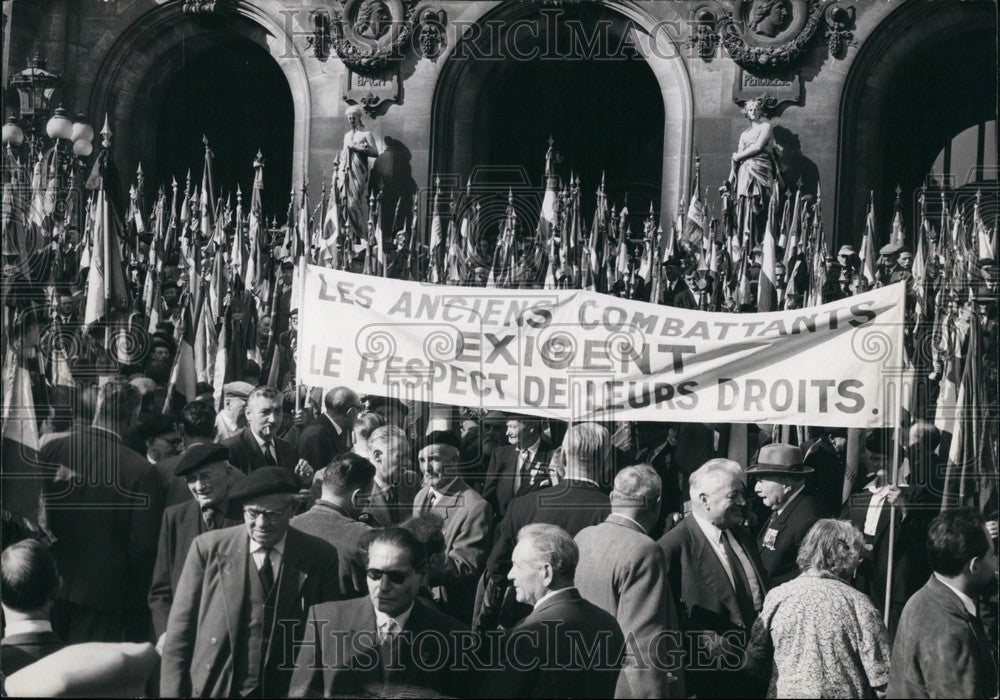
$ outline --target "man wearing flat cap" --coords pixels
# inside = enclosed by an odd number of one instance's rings
[[[821,508],[813,495],[805,492],[805,476],[813,472],[812,468],[804,465],[802,452],[798,446],[775,443],[761,448],[756,462],[747,471],[747,475],[755,478],[754,490],[765,506],[771,509],[771,516],[760,532],[757,541],[764,569],[772,586],[776,586],[795,578],[799,572],[796,560],[799,546],[811,527],[820,518]]]
[[[486,561],[493,523],[492,507],[465,482],[458,472],[459,440],[452,432],[438,430],[427,435],[418,454],[418,461],[423,477],[424,486],[415,497],[413,514],[433,513],[444,519],[443,532],[445,539],[445,556],[439,566],[430,571],[428,582],[444,611],[467,624],[471,622],[477,580]]]
[[[282,697],[287,695],[297,642],[301,642],[305,615],[310,606],[339,598],[337,552],[330,544],[288,526],[295,511],[298,482],[292,473],[279,467],[261,467],[230,492],[230,501],[243,508],[243,525],[204,533],[196,537],[189,551],[171,607],[163,647],[160,690],[163,697]]]
[[[232,381],[223,386],[223,407],[216,417],[217,441],[221,441],[238,435],[246,426],[246,419],[244,411],[248,398],[254,387],[247,382],[239,381]]]
[[[242,516],[230,507],[229,493],[233,483],[233,469],[228,462],[229,452],[225,446],[211,442],[192,445],[177,462],[172,474],[185,481],[193,499],[165,508],[161,526],[158,553],[149,594],[149,602],[155,633],[158,638],[166,631],[167,619],[184,563],[193,541],[199,534],[238,525],[242,522]]]

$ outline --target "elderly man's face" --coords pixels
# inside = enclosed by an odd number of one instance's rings
[[[373,542],[369,548],[366,581],[371,601],[377,610],[393,618],[408,609],[415,599],[424,578],[421,572],[414,569],[408,553],[396,546],[380,542]]]
[[[452,480],[454,468],[457,457],[455,448],[449,445],[431,444],[420,450],[418,457],[420,468],[424,476],[424,485],[433,488],[440,488]]]
[[[709,520],[722,530],[741,524],[744,516],[744,507],[746,503],[743,493],[743,482],[735,476],[721,475],[709,484],[706,493],[700,495],[700,499],[704,507]]]
[[[547,592],[551,579],[547,580],[547,567],[541,560],[536,550],[530,541],[521,539],[515,547],[512,556],[512,565],[507,577],[512,583],[515,589],[517,601],[529,605],[533,605]]]
[[[906,270],[910,270],[912,267],[913,257],[911,253],[907,252],[903,252],[899,254],[897,261],[897,266],[902,269]]]
[[[539,433],[537,424],[528,421],[514,420],[508,420],[506,424],[506,435],[510,444],[517,450],[529,449],[539,437]]]
[[[773,510],[781,508],[787,501],[794,488],[783,482],[770,478],[766,475],[761,475],[756,481],[754,488],[755,493],[761,499],[765,506]]]
[[[288,494],[269,494],[252,499],[244,504],[244,522],[251,539],[265,547],[272,547],[282,539],[287,531],[293,512],[294,495]]]
[[[72,298],[67,296],[64,296],[59,298],[59,311],[62,315],[69,316],[75,311],[75,305]]]
[[[170,353],[168,349],[162,346],[157,346],[152,349],[150,356],[152,360],[160,362],[165,362],[169,359]]]
[[[247,403],[245,411],[248,423],[253,432],[265,440],[270,440],[276,437],[277,430],[281,423],[283,416],[283,411],[280,400],[276,397],[268,398],[261,396],[256,396]]]
[[[185,475],[185,481],[190,491],[201,508],[217,505],[225,499],[231,485],[231,472],[230,465],[225,460],[207,464]]]

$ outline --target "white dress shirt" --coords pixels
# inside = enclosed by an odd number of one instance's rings
[[[873,485],[869,485],[866,489],[873,494],[866,513],[863,531],[864,534],[874,538],[881,512],[889,493],[891,486],[888,485],[878,488]]]
[[[750,587],[755,609],[762,610],[764,594],[752,563],[739,541],[728,531],[724,531],[692,512],[693,516],[705,535],[721,563],[735,592],[736,583],[722,539],[725,536],[729,537],[731,545],[736,553]]]
[[[269,557],[270,558],[275,581],[279,579],[279,574],[283,559],[283,552],[287,537],[287,533],[281,540],[270,548]],[[258,571],[263,567],[265,554],[263,546],[251,538],[249,549],[255,566]]]
[[[973,617],[978,617],[975,601],[966,594],[955,587],[936,572],[935,571],[934,577],[948,588],[958,597],[969,614]]]
[[[393,617],[375,608],[376,621],[379,642],[383,643],[390,637],[399,634],[403,629],[413,609],[413,602],[410,607],[398,615]]]

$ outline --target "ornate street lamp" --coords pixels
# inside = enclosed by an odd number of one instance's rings
[[[9,85],[18,95],[18,110],[21,120],[33,134],[37,134],[44,120],[48,118],[50,101],[62,81],[60,76],[47,70],[47,61],[37,54],[29,60],[27,68],[11,77]]]

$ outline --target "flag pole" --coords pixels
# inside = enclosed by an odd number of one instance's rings
[[[889,540],[888,559],[884,605],[883,622],[887,629],[889,625],[890,608],[894,567],[895,529],[895,513],[896,507],[895,502],[891,500],[890,505]],[[895,489],[898,476],[899,460],[899,439],[902,432],[898,424],[894,431],[894,436],[890,485]]]
[[[302,350],[302,346],[298,339],[296,339],[296,346],[297,356],[295,359],[295,373],[293,382],[295,394],[295,408],[296,416],[302,409],[302,403],[299,380],[300,380],[300,373],[298,369],[301,362]],[[305,290],[306,260],[303,254],[298,261],[299,267],[298,271],[299,275],[298,284],[299,282],[298,309],[301,316],[305,301]]]

